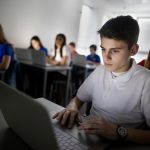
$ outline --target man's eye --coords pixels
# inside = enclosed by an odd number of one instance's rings
[[[112,53],[118,53],[120,51],[116,50],[113,50]]]
[[[105,49],[103,48],[100,49],[103,51],[105,51]]]

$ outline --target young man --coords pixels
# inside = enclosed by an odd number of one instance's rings
[[[104,62],[104,66],[99,66],[86,80],[80,87],[76,96],[63,111],[56,113],[53,118],[56,118],[63,126],[69,118],[69,123],[68,127],[71,128],[75,120],[79,115],[79,110],[83,102],[87,102],[92,101],[92,107],[90,113],[91,119],[90,121],[81,123],[79,129],[83,130],[90,134],[97,134],[111,140],[115,140],[119,139],[124,140],[146,144],[144,143],[150,144],[150,130],[145,130],[150,128],[150,72],[144,68],[136,64],[134,60],[130,58],[138,52],[138,47],[137,43],[139,32],[139,27],[137,21],[130,16],[121,16],[111,19],[105,23],[99,31],[101,39],[102,54]]]
[[[97,46],[93,44],[94,45],[90,45],[89,49],[90,47],[90,55],[88,55],[86,59],[88,64],[94,65],[92,64],[99,65],[100,63],[100,57],[96,54]]]
[[[68,46],[68,47],[70,51],[71,59],[71,63],[73,60],[75,55],[78,54],[76,50],[76,44],[74,42],[70,42]]]

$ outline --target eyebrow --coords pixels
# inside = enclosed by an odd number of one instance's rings
[[[118,47],[114,47],[116,48],[111,48],[111,50],[115,49],[116,51],[116,49],[120,50],[124,48]],[[100,45],[101,48],[104,49],[105,49],[105,48]]]

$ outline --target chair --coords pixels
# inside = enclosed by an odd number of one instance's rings
[[[54,102],[60,105],[65,106],[66,106],[67,102],[68,104],[68,99],[70,99],[71,95],[71,86],[69,86],[69,89],[67,89],[67,85],[66,83],[67,81],[67,76],[58,72],[50,72],[48,76],[48,78],[49,82],[48,80],[49,85],[48,90],[49,88],[48,93],[49,91],[48,99],[49,99]],[[65,90],[68,90],[68,91],[70,95],[69,97],[67,94],[67,91]],[[67,100],[66,101],[66,97],[67,95]]]

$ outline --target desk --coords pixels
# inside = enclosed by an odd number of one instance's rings
[[[29,67],[31,67],[36,68],[43,71],[44,76],[43,81],[43,86],[42,91],[43,95],[42,95],[45,99],[46,97],[46,88],[47,84],[48,72],[50,72],[59,71],[57,72],[66,71],[67,73],[67,80],[66,85],[67,83],[66,87],[65,100],[66,105],[68,102],[69,92],[71,73],[71,67],[69,66],[46,66],[36,65],[32,63],[20,63]]]
[[[2,113],[1,114],[1,110],[0,113],[0,149],[3,150],[7,150],[11,149],[18,150],[31,150],[28,145],[24,143],[22,139],[12,131],[6,123]],[[96,145],[94,145],[93,144],[92,149],[88,149],[91,150],[105,150],[103,149],[112,150],[146,150],[150,150],[150,146],[143,145],[130,143],[121,143],[123,144],[116,142],[118,143],[111,143],[107,141],[108,144],[107,145],[108,147],[106,147],[106,145],[105,141],[104,143],[102,142],[98,144],[100,144],[100,148],[95,148]],[[40,103],[45,107],[51,111],[59,111],[63,109],[64,108],[60,106],[49,101],[44,99],[45,98],[40,98],[36,100],[42,101]],[[75,136],[79,136],[77,131],[78,130],[74,129],[71,131]],[[109,143],[109,146],[108,145]]]

